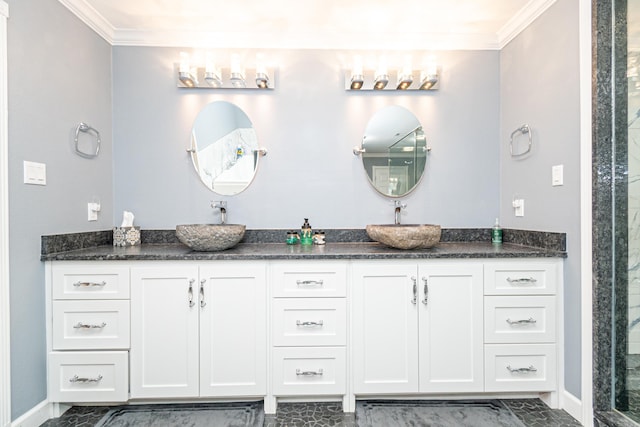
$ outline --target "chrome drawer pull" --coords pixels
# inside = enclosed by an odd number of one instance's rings
[[[413,282],[413,289],[412,287],[413,293],[413,299],[412,297],[411,302],[414,306],[415,305],[417,304],[418,295],[417,285],[417,281],[416,277],[411,277],[411,281]]]
[[[508,318],[507,317],[506,322],[510,325],[515,325],[534,324],[538,322],[534,319],[530,317],[529,319],[524,319],[513,321]]]
[[[320,320],[316,322],[312,321],[304,321],[296,320],[296,325],[300,327],[322,327],[323,325],[323,320]]]
[[[188,303],[189,307],[193,307],[195,305],[193,291],[193,284],[195,281],[195,279],[191,279],[189,280],[188,295]]]
[[[79,322],[77,324],[72,327],[75,329],[103,329],[107,324],[103,321],[100,325],[94,324],[86,324]]]
[[[106,285],[106,281],[98,282],[88,282],[78,281],[73,284],[74,287],[102,287]]]
[[[509,366],[505,367],[509,370],[510,373],[533,373],[537,372],[537,369],[531,365],[529,367],[521,368],[515,368],[517,369],[512,368]]]
[[[534,278],[533,277],[513,279],[509,277],[505,278],[510,284],[517,285],[535,284],[538,280]]]
[[[74,375],[73,377],[68,380],[72,383],[96,383],[102,380],[103,376],[102,375],[98,375],[98,376],[94,378],[78,377],[78,375]]]
[[[199,291],[200,297],[200,307],[203,308],[206,306],[204,289],[204,285],[206,281],[206,279],[202,279],[200,282],[200,287]]]
[[[323,286],[323,280],[297,280],[296,282],[297,286]]]
[[[428,282],[426,277],[422,277],[422,281],[424,282],[424,297],[422,301],[422,302],[425,306],[428,305],[428,297],[429,291],[428,286]]]
[[[319,369],[318,371],[301,371],[300,369],[296,369],[296,375],[299,376],[323,376],[323,369]]]

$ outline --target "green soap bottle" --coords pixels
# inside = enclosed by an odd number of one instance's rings
[[[491,236],[491,240],[493,244],[502,244],[503,232],[501,227],[499,224],[499,220],[500,219],[496,218],[495,223],[492,229]]]

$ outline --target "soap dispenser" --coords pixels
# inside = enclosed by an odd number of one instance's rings
[[[491,235],[491,239],[493,244],[502,244],[503,236],[503,232],[501,227],[499,224],[499,220],[500,219],[496,218],[495,223],[492,229]]]
[[[312,229],[308,221],[308,218],[304,218],[304,222],[301,228],[300,243],[302,245],[312,245],[313,243],[312,233]]]

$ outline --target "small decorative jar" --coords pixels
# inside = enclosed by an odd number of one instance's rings
[[[325,232],[323,231],[316,231],[313,236],[313,243],[316,245],[324,245],[325,243]]]
[[[286,243],[288,245],[294,245],[299,243],[300,239],[300,238],[297,232],[293,231],[289,231],[287,232]]]

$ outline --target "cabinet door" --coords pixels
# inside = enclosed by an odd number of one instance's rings
[[[181,265],[177,263],[169,266],[131,268],[131,348],[130,352],[131,398],[184,397],[198,397],[198,324],[197,285],[198,267]]]
[[[353,263],[352,326],[354,393],[358,394],[418,392],[418,334],[417,269],[415,265],[388,263]]]
[[[472,392],[483,391],[483,273],[482,264],[462,263],[452,264],[421,264],[420,269],[419,357],[420,385],[420,392]]]
[[[200,395],[204,397],[227,396],[261,396],[266,394],[266,357],[267,353],[266,340],[267,335],[266,322],[266,268],[264,263],[230,262],[213,264],[209,266],[201,266],[200,273],[202,289],[199,293],[200,327]]]

